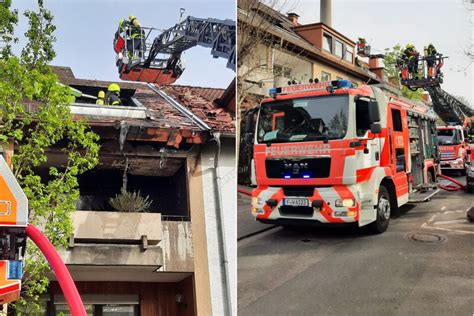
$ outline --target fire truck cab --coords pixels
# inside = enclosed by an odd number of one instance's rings
[[[435,183],[439,160],[436,138],[435,114],[422,103],[410,103],[389,92],[383,87],[364,85],[357,87],[346,79],[328,82],[303,84],[270,89],[270,98],[264,99],[258,109],[256,131],[247,131],[246,138],[253,139],[254,147],[255,180],[257,185],[252,194],[252,213],[259,222],[285,225],[304,224],[355,224],[359,226],[367,226],[375,233],[382,233],[387,229],[391,214],[404,204],[428,199],[437,192]]]
[[[441,170],[458,170],[464,175],[466,171],[467,153],[467,149],[469,146],[463,127],[459,125],[452,126],[438,126],[437,131],[440,153],[441,151],[441,160],[440,164]]]

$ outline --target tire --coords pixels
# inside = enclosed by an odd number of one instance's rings
[[[380,234],[386,231],[389,225],[390,218],[391,212],[391,204],[389,192],[385,186],[381,185],[379,189],[378,199],[377,201],[376,210],[377,214],[376,215],[376,221],[368,225],[368,229],[371,233],[376,234]]]

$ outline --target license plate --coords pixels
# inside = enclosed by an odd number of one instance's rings
[[[309,205],[309,200],[305,198],[285,198],[283,201],[283,205],[288,206],[299,206],[308,207]]]

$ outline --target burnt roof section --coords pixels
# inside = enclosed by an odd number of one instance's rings
[[[106,89],[112,83],[118,83],[122,89],[134,90],[133,97],[144,106],[147,108],[148,116],[146,120],[140,119],[126,120],[135,125],[154,126],[162,128],[181,128],[199,130],[198,126],[195,124],[176,108],[163,98],[151,90],[146,84],[130,82],[118,82],[97,80],[83,79],[76,78],[70,67],[53,66],[52,68],[57,75],[60,82],[67,85],[74,86],[85,86]],[[225,90],[217,88],[197,87],[176,85],[160,87],[161,91],[162,90],[210,126],[212,130],[229,133],[235,133],[234,115],[225,108],[220,107],[214,102],[221,97]],[[101,118],[97,120],[105,124],[109,121],[111,125],[117,120],[113,118]]]
[[[224,108],[218,106],[215,101],[219,99],[224,93],[225,89],[215,89],[196,87],[173,85],[160,88],[162,90],[177,101],[188,108],[193,113],[206,123],[213,129],[222,132],[235,133],[235,122],[234,115]]]

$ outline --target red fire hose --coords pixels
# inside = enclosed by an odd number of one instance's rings
[[[451,191],[466,190],[466,186],[458,181],[452,178],[442,174],[438,174],[437,176],[445,179],[451,182],[452,182],[452,184],[444,185],[439,185],[437,186],[444,190]]]
[[[36,244],[48,261],[57,278],[71,313],[74,316],[87,316],[87,315],[80,296],[71,276],[68,270],[54,247],[44,234],[33,225],[29,224],[26,229],[26,232],[29,238]]]

